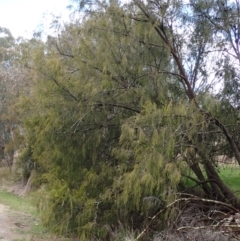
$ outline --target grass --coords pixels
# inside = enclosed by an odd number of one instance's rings
[[[8,167],[0,167],[0,204],[3,204],[9,207],[11,213],[11,217],[16,217],[16,221],[29,228],[21,229],[16,227],[16,231],[21,235],[29,237],[29,235],[33,237],[30,240],[44,240],[48,241],[52,240],[57,241],[55,240],[64,241],[71,241],[72,239],[65,238],[61,237],[54,237],[49,233],[47,228],[42,226],[37,214],[37,211],[33,204],[31,195],[26,197],[21,197],[7,191],[9,187],[13,186],[19,178],[19,176],[13,175]],[[30,241],[29,238],[23,238],[25,237],[19,239],[15,239],[15,241]],[[0,240],[2,238],[0,235]]]
[[[0,203],[4,204],[8,206],[12,209],[16,211],[19,211],[33,215],[36,215],[36,210],[32,205],[30,199],[31,198],[23,198],[15,195],[6,191],[0,191]]]
[[[238,166],[230,167],[232,166],[224,166],[226,167],[221,167],[220,171],[219,169],[219,174],[222,179],[227,186],[234,192],[239,193],[240,196],[240,167]]]
[[[18,220],[20,222],[25,225],[25,224],[30,226],[30,229],[18,229],[18,233],[22,234],[23,235],[33,235],[31,236],[35,238],[32,240],[53,240],[70,241],[73,239],[61,238],[51,238],[51,234],[49,233],[47,228],[42,226],[40,221],[37,216],[37,212],[34,206],[32,205],[30,197],[24,198],[15,195],[11,193],[9,193],[5,191],[0,191],[0,203],[9,206],[12,211],[16,212],[17,217],[19,220],[19,215],[21,216],[20,221]],[[19,239],[15,241],[29,241],[29,239]],[[1,241],[1,236],[0,239]]]
[[[37,212],[35,208],[32,204],[30,198],[23,198],[7,192],[5,191],[0,191],[0,203],[8,206],[13,213],[12,215],[16,215],[16,219],[22,224],[30,227],[30,229],[18,229],[18,232],[22,234],[30,234],[39,237],[43,238],[45,234],[47,234],[46,228],[43,227],[40,223],[37,216]]]
[[[240,197],[240,166],[231,166],[226,165],[224,166],[219,167],[218,171],[219,175],[225,184],[234,192],[239,194],[238,196]],[[183,181],[186,187],[190,187],[195,185],[196,183],[192,180],[188,178],[184,178]],[[196,179],[196,177],[193,173],[189,173],[188,175]]]
[[[4,204],[10,207],[11,210],[22,212],[36,216],[36,210],[33,206],[31,202],[31,198],[29,197],[24,198],[8,192],[7,189],[15,184],[18,179],[19,181],[19,176],[13,174],[8,167],[1,167],[0,170],[0,203]]]
[[[36,210],[32,204],[31,197],[26,197],[22,198],[6,191],[5,191],[3,187],[10,185],[15,181],[11,173],[8,168],[0,168],[0,203],[9,206],[11,210],[27,214],[32,216],[32,221],[30,230],[22,230],[23,234],[31,234],[34,238],[34,240],[54,240],[69,241],[72,239],[55,238],[51,239],[51,234],[49,234],[47,229],[42,226],[38,220]],[[237,167],[227,166],[221,166],[219,169],[219,174],[222,179],[226,185],[240,197],[240,167],[236,166]],[[185,184],[188,188],[196,184],[190,179],[185,178]],[[18,239],[17,241],[28,241],[30,240],[24,239]],[[194,177],[194,174],[189,173],[190,176]],[[126,239],[126,234],[124,240],[130,240],[132,238]],[[24,220],[21,221],[25,222]],[[1,235],[0,238],[1,241]],[[118,239],[121,240],[123,239]]]

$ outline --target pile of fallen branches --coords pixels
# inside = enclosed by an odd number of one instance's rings
[[[154,241],[183,241],[187,240],[196,241],[233,241],[240,240],[240,211],[232,206],[226,203],[214,200],[201,198],[190,195],[180,196],[180,197],[159,211],[151,218],[143,231],[139,234],[135,240],[136,241],[149,232],[153,223],[161,214],[174,212],[174,219],[166,220],[167,227],[161,232],[155,234]]]

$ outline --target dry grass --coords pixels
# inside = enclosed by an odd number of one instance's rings
[[[6,166],[2,167],[0,167],[0,187],[2,190],[5,186],[6,187],[13,185],[16,180],[16,176],[14,175],[13,174],[10,168]]]

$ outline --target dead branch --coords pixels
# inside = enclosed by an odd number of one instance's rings
[[[217,204],[215,205],[220,205],[227,208],[228,209],[232,210],[235,213],[239,213],[239,210],[233,207],[233,206],[223,202],[209,199],[200,198],[195,196],[189,195],[191,197],[187,198],[181,198],[177,199],[171,203],[169,204],[158,212],[152,217],[151,218],[148,224],[142,232],[136,237],[135,241],[139,240],[145,233],[149,228],[154,220],[161,214],[167,210],[174,206],[178,203],[184,202],[187,203],[199,202]],[[240,230],[240,225],[239,227],[239,232]],[[183,230],[183,227],[182,228]]]

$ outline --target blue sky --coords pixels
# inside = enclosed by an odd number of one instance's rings
[[[65,7],[71,4],[70,0],[0,0],[0,26],[8,28],[12,33],[15,38],[22,36],[27,38],[31,37],[34,30],[39,24],[43,24],[47,30],[52,18],[51,13],[58,15],[60,14],[64,17],[62,18],[68,20],[69,11]]]

